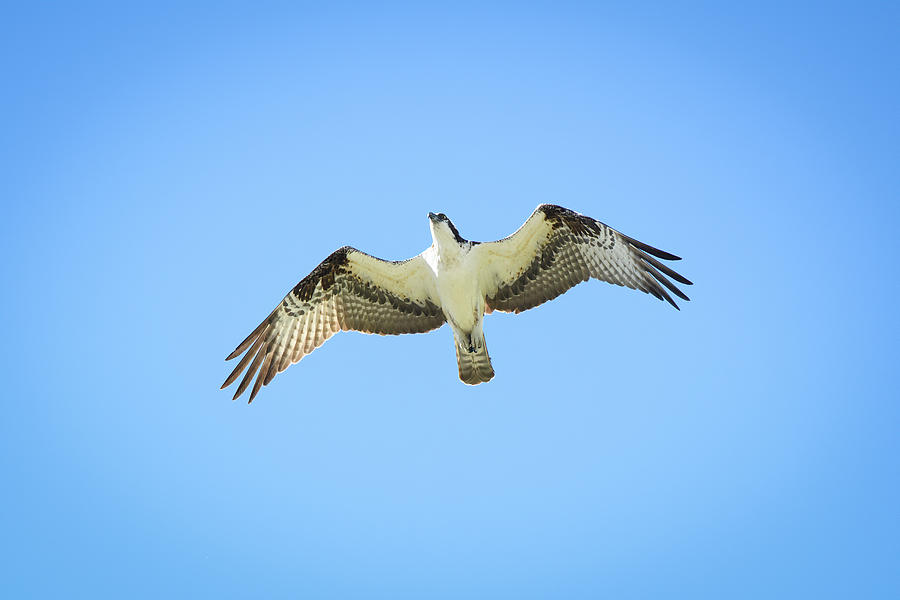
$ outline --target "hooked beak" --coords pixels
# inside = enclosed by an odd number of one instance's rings
[[[428,214],[429,221],[430,219],[432,222],[436,221],[437,217],[436,213],[430,212]]]

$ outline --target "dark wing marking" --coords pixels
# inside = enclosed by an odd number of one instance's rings
[[[342,330],[354,330],[367,333],[386,334],[421,333],[440,327],[445,319],[439,304],[429,268],[421,256],[398,262],[383,261],[350,247],[343,247],[330,255],[288,293],[279,305],[225,360],[230,360],[247,351],[221,387],[226,388],[247,370],[236,391],[234,400],[242,394],[258,371],[250,398],[251,403],[262,385],[268,385],[273,377],[317,348],[335,333]]]
[[[677,260],[681,258],[633,239],[596,220],[559,206],[542,204],[517,232],[504,240],[482,244],[472,252],[483,252],[485,265],[482,285],[489,309],[517,313],[537,306],[560,295],[580,282],[593,278],[646,292],[679,308],[668,292],[684,300],[690,299],[665,276],[682,284],[691,285],[690,281],[656,259]]]

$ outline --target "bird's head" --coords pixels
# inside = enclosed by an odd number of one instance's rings
[[[429,213],[428,216],[430,223],[432,235],[435,240],[444,240],[448,241],[452,239],[461,244],[466,241],[460,235],[456,228],[447,216],[443,213]]]

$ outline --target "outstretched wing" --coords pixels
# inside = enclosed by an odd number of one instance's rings
[[[517,232],[502,240],[477,245],[471,251],[481,253],[481,282],[489,309],[517,313],[537,306],[560,295],[580,282],[593,278],[646,292],[679,308],[666,290],[685,300],[690,299],[665,276],[685,285],[692,283],[656,259],[676,260],[680,258],[633,239],[596,220],[559,206],[541,204]]]
[[[230,360],[247,351],[221,387],[226,388],[248,369],[234,395],[234,400],[243,393],[255,374],[259,372],[251,392],[250,403],[263,385],[268,385],[274,376],[313,351],[339,330],[350,330],[381,334],[423,333],[440,327],[445,321],[429,268],[421,256],[399,262],[384,261],[347,246],[335,251],[292,289],[275,309],[225,360]]]

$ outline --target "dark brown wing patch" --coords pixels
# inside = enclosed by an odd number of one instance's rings
[[[313,296],[318,283],[322,283],[322,289],[327,291],[334,285],[336,277],[344,273],[349,262],[348,254],[353,248],[346,246],[337,250],[330,255],[292,289],[292,293],[296,295],[301,301],[309,301]]]

